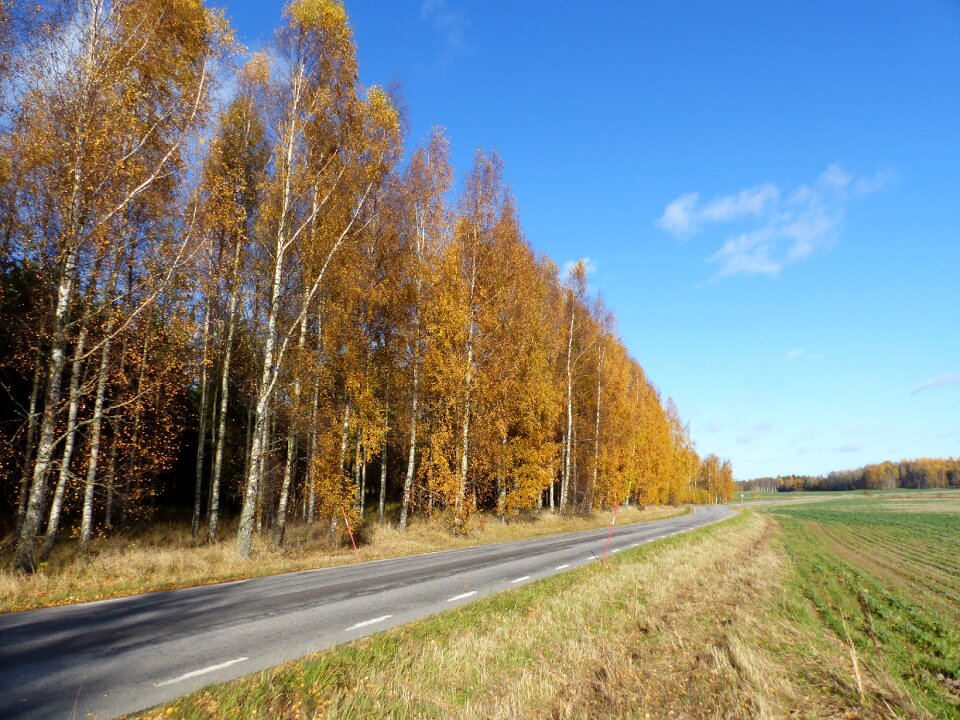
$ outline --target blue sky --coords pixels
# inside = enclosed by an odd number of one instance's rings
[[[665,395],[673,395],[701,452],[731,457],[737,478],[793,473],[821,473],[889,459],[960,455],[960,3],[949,0],[869,0],[663,1],[346,0],[358,45],[362,80],[368,84],[400,81],[409,109],[411,143],[423,139],[434,124],[447,127],[458,173],[466,173],[475,147],[493,148],[502,154],[530,242],[560,263],[589,256],[592,286],[614,308],[623,340]],[[282,1],[220,0],[247,45],[268,43],[280,19]]]

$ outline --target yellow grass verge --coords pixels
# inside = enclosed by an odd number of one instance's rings
[[[188,524],[157,523],[136,534],[96,541],[91,554],[79,555],[73,542],[60,543],[49,561],[34,576],[22,576],[11,571],[12,543],[9,538],[0,557],[0,613],[136,594],[145,592],[345,564],[357,561],[351,547],[331,538],[328,524],[290,526],[284,548],[275,546],[268,531],[255,539],[252,557],[245,561],[236,555],[233,535],[216,544],[198,544],[191,536]],[[607,513],[588,516],[560,516],[547,512],[526,519],[503,522],[480,514],[474,520],[470,534],[456,537],[438,523],[415,522],[404,533],[391,526],[372,523],[361,529],[365,539],[359,550],[363,561],[562,533],[606,526],[612,517]],[[621,508],[617,524],[658,520],[689,512],[689,508],[661,507]]]

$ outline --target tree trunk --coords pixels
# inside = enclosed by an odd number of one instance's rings
[[[248,558],[251,552],[257,499],[260,493],[267,408],[272,390],[274,372],[274,352],[276,340],[278,304],[282,281],[282,250],[283,240],[277,246],[278,254],[276,260],[266,333],[262,372],[257,392],[253,416],[252,443],[243,504],[238,532],[237,545],[239,555],[244,558]]]
[[[387,483],[387,469],[388,431],[389,427],[384,428],[380,461],[380,487],[378,501],[378,523],[382,524],[384,522],[385,502]],[[389,417],[389,402],[386,406],[387,419]]]
[[[314,521],[316,500],[316,466],[318,455],[318,434],[315,427],[318,420],[319,398],[319,382],[314,387],[311,409],[311,423],[309,437],[309,445],[307,475],[307,497],[306,522],[311,525]]]
[[[113,525],[113,512],[116,478],[116,464],[118,449],[118,435],[115,428],[114,430],[110,461],[106,479],[105,527],[107,530],[112,529]]]
[[[210,492],[208,502],[208,541],[216,542],[218,538],[219,518],[219,498],[226,430],[226,421],[229,403],[229,383],[239,290],[238,286],[239,244],[238,240],[238,248],[234,259],[233,282],[229,303],[228,320],[220,380],[220,405],[214,441],[214,458],[210,484]]]
[[[70,474],[70,466],[76,438],[77,417],[79,402],[79,385],[83,354],[87,331],[85,321],[79,332],[73,356],[69,394],[68,419],[63,453],[58,474],[58,479],[50,509],[45,537],[40,553],[40,562],[45,562],[49,557],[55,543],[59,525],[64,494]]]
[[[417,435],[418,405],[419,375],[418,366],[414,362],[413,373],[413,391],[411,411],[411,425],[407,466],[406,474],[404,482],[403,493],[399,522],[399,528],[404,531],[408,523],[408,515],[414,478]]]
[[[573,410],[572,389],[572,350],[575,313],[574,299],[571,292],[571,308],[567,348],[566,371],[566,426],[564,436],[564,461],[559,506],[560,513],[565,512],[569,497],[572,442],[572,414]]]
[[[361,451],[360,428],[359,423],[355,434],[355,445],[353,466],[354,486],[353,492],[355,493],[355,496],[358,509],[362,512],[363,504],[363,497],[361,485]],[[359,497],[356,497],[359,490]]]
[[[316,465],[319,454],[319,437],[316,427],[318,420],[320,388],[320,379],[318,374],[314,384],[311,408],[310,435],[310,441],[308,463],[308,478],[307,523],[311,525],[314,521],[316,502]],[[317,318],[317,335],[316,356],[319,363],[322,353],[322,327],[323,299],[318,303]]]
[[[41,352],[38,347],[34,362],[34,370],[28,411],[26,440],[25,444],[23,466],[21,474],[19,501],[15,535],[19,537],[27,507],[31,475],[32,463],[37,426],[37,410],[42,374]]]
[[[508,438],[506,433],[504,433],[501,440],[501,451],[498,463],[497,478],[497,516],[502,521],[504,520],[505,512],[507,490],[505,473],[503,468],[504,456]]]
[[[595,429],[594,454],[594,460],[592,486],[589,492],[588,501],[591,507],[593,507],[593,502],[596,491],[598,479],[599,446],[600,436],[601,400],[601,394],[602,382],[601,377],[604,354],[602,347],[599,353],[597,372],[597,385],[596,406]]]
[[[464,503],[466,498],[468,467],[469,431],[471,416],[471,392],[473,357],[473,322],[468,335],[467,358],[467,372],[465,382],[465,398],[462,431],[462,448],[460,473],[458,490],[456,498],[456,516],[455,521],[457,529],[462,529],[464,523],[463,512]]]
[[[94,491],[100,447],[105,392],[109,366],[109,359],[111,343],[112,317],[108,323],[106,335],[101,352],[101,358],[91,428],[91,436],[85,485],[81,524],[80,545],[81,552],[86,552],[89,548],[92,536]],[[137,394],[142,389],[138,385]],[[144,365],[147,359],[143,357]]]
[[[301,390],[300,373],[296,372],[293,391],[292,408],[287,437],[287,452],[280,498],[278,510],[276,518],[275,541],[277,545],[282,545],[284,540],[287,506],[289,499],[289,491],[293,476],[296,472],[296,462],[298,451],[298,443],[296,418],[299,408]],[[305,345],[307,326],[307,315],[304,306],[300,326],[300,332],[298,340],[298,357],[302,356]],[[305,292],[304,305],[310,301]]]
[[[41,508],[46,492],[48,473],[56,442],[56,418],[60,399],[62,378],[66,357],[66,324],[77,271],[77,251],[74,245],[68,250],[58,286],[57,299],[53,321],[53,332],[47,376],[47,384],[40,433],[29,496],[18,541],[14,562],[14,567],[17,571],[31,573],[35,570],[33,553],[40,522]]]
[[[195,488],[192,523],[191,530],[193,539],[197,537],[200,529],[201,519],[202,484],[206,442],[208,387],[208,359],[210,320],[212,300],[208,297],[204,313],[203,336],[201,367],[201,400],[195,475]]]
[[[363,520],[365,509],[365,501],[367,489],[366,483],[367,465],[367,452],[365,447],[361,450],[360,481],[360,519]]]

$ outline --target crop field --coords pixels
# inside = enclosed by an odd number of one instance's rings
[[[921,716],[928,714],[940,718],[960,718],[960,498],[954,493],[928,493],[911,495],[837,500],[832,502],[772,508],[763,512],[776,518],[782,529],[782,540],[794,566],[792,590],[806,597],[811,607],[806,622],[825,624],[849,651],[851,671],[861,696],[867,694],[903,708],[903,703],[883,696],[891,688],[901,688],[910,706]]]

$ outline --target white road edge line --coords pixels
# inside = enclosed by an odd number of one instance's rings
[[[526,575],[515,579],[511,581],[511,584],[514,584],[530,579],[530,575]]]
[[[351,631],[357,629],[379,623],[393,617],[393,615],[385,615],[373,619],[357,623],[350,627],[345,630],[345,632]]]
[[[567,568],[571,566],[568,564],[564,564],[559,566],[558,566],[554,569],[558,570],[562,570]]]
[[[447,602],[452,602],[467,598],[477,594],[477,591],[469,591],[455,596],[448,599]]]
[[[611,554],[614,554],[620,552],[621,548],[616,548],[612,550],[611,549]]]
[[[189,679],[216,671],[250,659],[247,657],[240,657],[225,662],[189,672],[171,679],[165,681],[154,683],[154,687],[161,687],[171,685]]]

